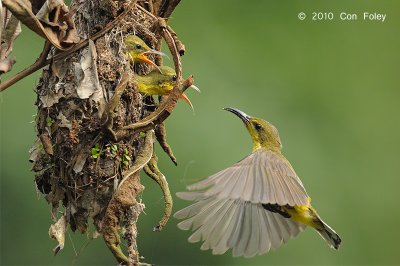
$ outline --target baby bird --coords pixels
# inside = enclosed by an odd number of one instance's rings
[[[146,95],[166,95],[170,93],[173,88],[177,78],[175,70],[173,68],[166,66],[160,66],[159,70],[152,70],[149,74],[145,75],[137,75],[136,78],[138,82],[138,91]],[[186,94],[182,93],[181,98],[185,100],[191,107],[193,110],[193,106]],[[194,86],[190,86],[194,89],[199,92],[198,88]]]
[[[142,39],[135,35],[129,35],[124,39],[126,55],[132,63],[139,63],[141,62],[149,64],[153,66],[158,69],[160,68],[152,61],[146,56],[149,54],[156,54],[164,56],[166,56],[165,54],[159,51],[150,48]]]

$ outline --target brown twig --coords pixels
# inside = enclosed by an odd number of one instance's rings
[[[154,15],[158,14],[158,11],[161,5],[163,0],[152,0],[153,4],[152,2],[153,6],[153,13]]]
[[[182,67],[180,58],[178,50],[174,40],[171,33],[168,30],[167,25],[165,20],[161,18],[158,18],[159,27],[161,28],[162,35],[167,44],[170,51],[173,57],[177,79],[174,87],[171,94],[176,93],[178,89],[179,91],[179,83],[182,79]]]
[[[177,165],[177,160],[173,153],[173,152],[169,144],[168,144],[166,139],[167,135],[165,125],[164,123],[159,123],[155,129],[155,135],[157,140],[164,151],[170,158],[175,165]]]
[[[170,33],[174,41],[180,56],[183,56],[185,53],[185,45],[178,39],[177,35],[173,29],[169,26],[168,25],[167,29]]]
[[[145,4],[147,8],[150,13],[154,14],[153,0],[149,0],[143,3]]]
[[[171,35],[174,41],[180,56],[183,56],[185,52],[185,45],[177,38],[177,34],[175,32],[171,27],[166,25],[165,21],[162,21],[164,19],[156,17],[156,16],[148,11],[144,8],[140,6],[138,6],[138,8],[150,17],[155,20],[159,20],[160,27],[161,29],[166,28],[169,32]],[[177,4],[178,4],[180,0],[176,3]]]
[[[50,49],[45,46],[44,50],[39,58],[35,63],[18,73],[14,76],[8,80],[0,84],[0,92],[3,91],[20,80],[26,77],[47,65],[54,61],[62,60],[71,54],[75,52],[88,45],[89,39],[93,40],[93,41],[99,38],[109,31],[113,28],[120,23],[120,22],[127,14],[131,12],[133,7],[139,7],[136,4],[137,0],[132,0],[128,7],[117,17],[98,32],[92,36],[88,39],[84,40],[67,50],[57,54],[51,58],[45,60]],[[44,57],[43,55],[46,51],[47,48],[48,50]]]
[[[159,51],[161,50],[162,42],[162,36],[157,36],[157,41],[155,45],[155,49]],[[156,55],[155,57],[155,61],[156,65],[161,66],[163,63],[163,59],[161,55]]]
[[[37,70],[45,66],[46,59],[48,54],[49,54],[51,47],[51,46],[50,42],[46,41],[43,49],[39,57],[35,62],[35,63],[30,66],[17,74],[11,78],[0,84],[0,92],[11,86],[16,83],[16,82],[33,73]]]
[[[177,5],[178,5],[181,0],[164,0],[159,10],[158,11],[158,16],[160,17],[169,18],[172,13]]]

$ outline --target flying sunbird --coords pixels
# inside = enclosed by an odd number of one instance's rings
[[[187,200],[195,201],[195,203],[175,213],[174,217],[185,220],[179,223],[178,227],[183,230],[193,229],[194,233],[188,239],[191,243],[203,241],[202,250],[212,249],[212,254],[223,254],[229,249],[233,249],[233,256],[239,256],[250,257],[266,253],[271,249],[276,249],[283,243],[296,236],[307,226],[313,227],[332,248],[338,249],[341,242],[339,235],[325,223],[321,219],[311,204],[311,200],[298,176],[289,162],[281,153],[281,142],[277,129],[270,123],[262,119],[250,116],[235,108],[223,108],[238,116],[244,123],[252,139],[253,145],[252,153],[232,166],[188,187],[189,190],[200,190],[200,191],[176,193],[178,197]]]
[[[124,41],[125,45],[125,50],[126,54],[131,62],[136,63],[143,62],[151,65],[158,69],[160,68],[152,61],[146,56],[149,54],[157,54],[159,55],[166,56],[164,53],[150,48],[142,39],[135,35],[128,35],[125,39]]]
[[[172,90],[176,81],[177,76],[175,71],[173,68],[166,66],[160,66],[159,70],[154,70],[146,75],[137,75],[136,78],[138,82],[138,90],[142,93],[148,95],[165,95],[169,94]],[[191,107],[193,110],[193,105],[185,93],[181,93],[181,98],[185,100]],[[190,86],[197,91],[200,91],[195,85]]]

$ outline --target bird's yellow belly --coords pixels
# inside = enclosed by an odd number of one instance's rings
[[[282,207],[284,208],[286,212],[288,212],[293,220],[307,225],[310,226],[314,227],[315,212],[311,206],[308,206],[304,205],[302,206],[286,207]]]

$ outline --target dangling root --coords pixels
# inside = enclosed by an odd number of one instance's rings
[[[173,153],[173,152],[169,144],[168,144],[166,139],[167,135],[166,129],[164,123],[160,123],[155,129],[155,132],[156,138],[160,145],[163,149],[164,151],[170,158],[175,165],[177,165],[177,160]]]
[[[168,221],[172,211],[173,203],[172,197],[170,193],[169,187],[165,177],[160,171],[158,168],[157,163],[158,159],[154,152],[153,155],[150,161],[149,162],[143,169],[147,175],[157,182],[157,183],[160,187],[163,193],[165,205],[164,210],[163,216],[158,225],[153,228],[153,231],[157,231],[157,232],[161,231]]]

